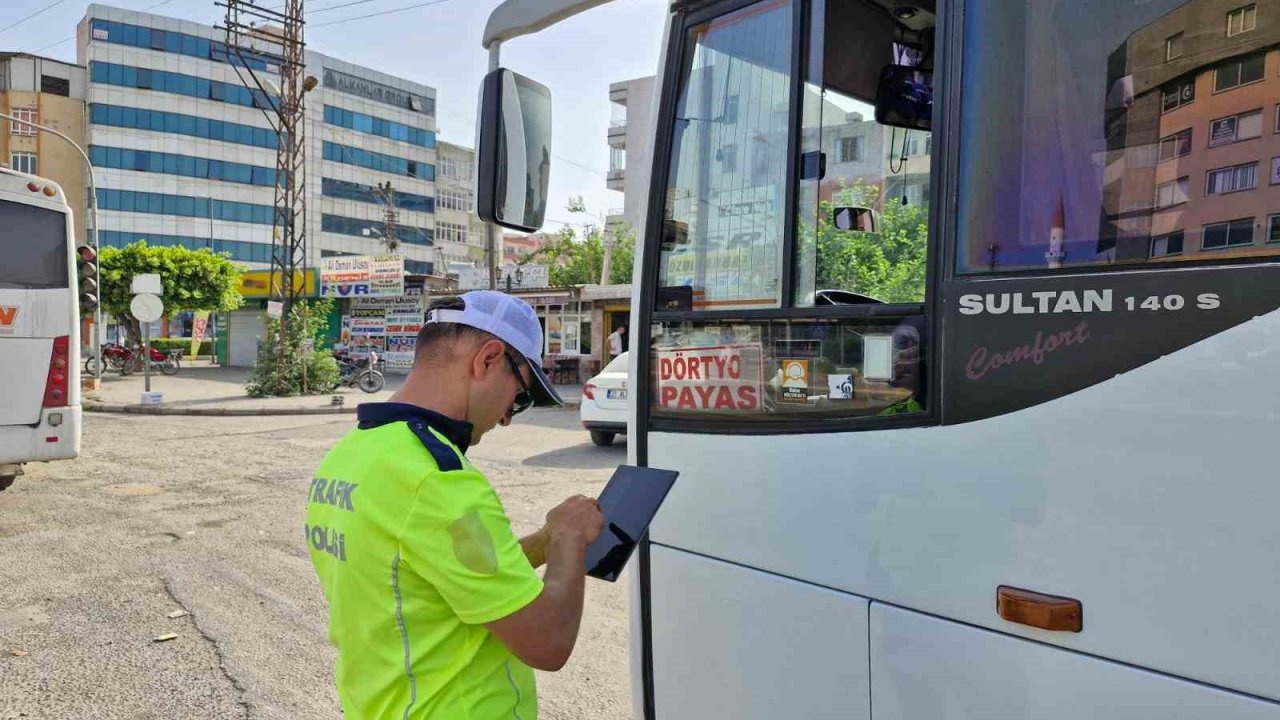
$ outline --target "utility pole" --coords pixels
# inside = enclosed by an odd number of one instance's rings
[[[295,300],[304,294],[304,271],[307,259],[305,173],[306,164],[305,117],[305,95],[318,85],[315,77],[305,75],[304,0],[284,0],[283,6],[271,9],[258,5],[256,0],[227,0],[215,4],[226,8],[225,30],[227,53],[236,59],[230,62],[242,83],[250,91],[278,138],[273,226],[273,248],[271,268],[272,297],[283,303],[279,348],[285,348],[285,329]],[[278,81],[271,76],[278,73]]]
[[[398,220],[398,214],[396,202],[396,193],[390,181],[375,186],[373,193],[384,202],[384,244],[390,253],[396,253],[400,242],[396,238],[396,231]]]

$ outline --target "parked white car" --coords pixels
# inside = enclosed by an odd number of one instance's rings
[[[592,441],[599,446],[610,446],[617,434],[625,434],[629,410],[628,353],[624,352],[606,365],[600,373],[585,384],[580,409],[580,418],[584,428],[589,431]]]

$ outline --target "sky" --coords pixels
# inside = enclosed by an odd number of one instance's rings
[[[655,74],[668,0],[615,0],[536,34],[508,42],[502,49],[502,65],[549,86],[553,99],[553,153],[547,230],[588,220],[600,225],[608,209],[623,207],[623,195],[604,186],[609,157],[606,135],[612,111],[608,96],[609,83]],[[480,45],[485,22],[500,0],[438,0],[432,5],[360,19],[366,15],[419,5],[428,0],[306,0],[308,48],[324,54],[425,84],[437,89],[437,118],[441,140],[473,147],[478,88],[488,67],[488,53]],[[0,51],[23,51],[63,60],[75,61],[75,28],[89,4],[83,0],[0,0]],[[115,0],[99,3],[213,25],[220,24],[226,11],[209,0]],[[570,196],[583,196],[592,218],[564,211]],[[275,6],[277,1],[260,0],[264,6]]]

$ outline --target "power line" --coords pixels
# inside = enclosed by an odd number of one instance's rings
[[[557,153],[552,153],[552,157],[591,173],[598,175],[607,177],[606,171],[577,162]],[[477,121],[473,118],[466,118],[454,112],[445,111],[444,114],[459,121],[465,126],[474,126]]]
[[[33,54],[38,54],[52,48],[77,39],[76,34],[61,40],[50,44],[33,51]],[[173,0],[161,0],[161,1],[141,10],[133,11],[135,14],[152,10],[175,1]]]
[[[307,14],[312,15],[338,9],[364,4],[375,1],[377,0],[351,0],[353,1],[326,7],[324,7],[311,11]]]
[[[56,1],[31,14],[3,28],[0,28],[0,33],[4,32],[20,25],[50,10],[59,5],[63,4],[67,0],[54,0]]]
[[[429,1],[401,8],[346,18],[340,20],[317,24],[310,27],[317,28],[346,23],[354,21],[386,15],[398,13],[419,8],[443,4],[453,0],[429,0]]]

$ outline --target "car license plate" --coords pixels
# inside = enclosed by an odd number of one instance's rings
[[[606,398],[611,400],[615,399],[620,400],[627,400],[627,390],[617,390],[611,389],[606,391]]]

